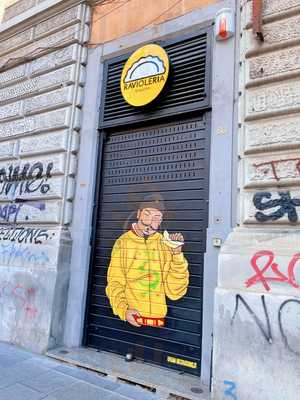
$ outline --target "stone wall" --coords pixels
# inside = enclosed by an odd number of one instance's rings
[[[40,352],[61,342],[69,278],[71,243],[69,229],[72,219],[72,201],[74,196],[77,158],[81,124],[81,111],[87,54],[87,49],[84,45],[89,37],[90,10],[83,3],[58,12],[53,7],[45,14],[35,16],[35,23],[15,28],[12,37],[5,31],[5,39],[0,42],[0,340],[11,342]],[[5,19],[21,14],[29,8],[33,9],[40,1],[20,1],[6,10]]]
[[[242,0],[241,20],[240,82],[238,171],[239,225],[229,237],[222,249],[219,261],[219,278],[216,295],[214,346],[213,400],[230,399],[247,400],[257,399],[270,400],[295,400],[299,388],[300,360],[299,330],[300,326],[300,254],[299,250],[300,232],[300,68],[299,55],[300,23],[300,0],[264,0],[263,18],[264,22],[263,29],[265,40],[262,44],[253,36],[251,23],[252,1]]]

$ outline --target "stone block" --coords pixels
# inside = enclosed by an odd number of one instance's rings
[[[75,179],[71,177],[68,177],[67,180],[67,184],[66,182],[67,187],[66,196],[66,200],[72,200],[74,198],[75,194]]]
[[[62,28],[73,23],[80,22],[82,17],[83,5],[78,5],[60,13],[55,16],[48,19],[36,25],[34,32],[35,39],[39,38],[52,32]]]
[[[20,224],[26,224],[30,223],[39,224],[59,223],[61,221],[61,217],[62,205],[60,201],[55,201],[35,200],[31,201],[29,200],[25,202],[18,202],[0,203],[0,221],[1,225],[5,224],[9,225],[17,223]]]
[[[15,118],[22,116],[22,102],[17,102],[15,103],[9,104],[4,106],[0,106],[0,120],[5,120]]]
[[[44,94],[26,99],[24,102],[24,114],[26,115],[35,113],[39,111],[45,111],[51,109],[70,106],[73,102],[74,90],[74,85],[68,87],[54,91],[48,92]],[[1,107],[0,109],[0,119],[1,117]]]
[[[68,289],[71,242],[69,233],[65,230],[44,228],[33,228],[19,226],[15,227],[0,227],[0,267],[1,271],[0,288],[1,295],[0,300],[0,341],[12,342],[19,346],[27,348],[35,352],[43,352],[48,348],[55,345],[61,345],[63,333],[65,310]],[[11,373],[21,379],[37,376],[48,370],[44,365],[30,360],[26,360],[13,367]]]
[[[217,289],[215,296],[214,341],[214,360],[212,396],[213,400],[222,400],[227,397],[231,397],[241,400],[255,399],[272,400],[281,400],[283,395],[286,400],[295,400],[295,393],[299,388],[298,377],[300,373],[299,360],[299,313],[300,307],[299,298],[290,295],[280,296],[263,295],[262,293],[250,293],[244,291]],[[277,370],[280,365],[280,374]],[[232,396],[225,395],[230,392]]]
[[[25,96],[32,96],[46,90],[50,90],[63,85],[67,85],[75,82],[75,77],[76,69],[75,65],[70,65],[44,75],[36,77],[6,88],[0,90],[0,102],[5,102],[21,98]]]
[[[290,227],[295,226],[300,224],[300,190],[294,190],[287,188],[282,188],[277,190],[265,188],[258,191],[245,192],[243,196],[244,208],[244,224],[257,224],[262,227],[270,225],[289,225]],[[299,207],[295,205],[299,203]]]
[[[300,159],[299,152],[295,153],[291,152],[287,153],[272,155],[264,155],[253,157],[247,157],[245,160],[245,186],[248,187],[281,186],[294,185],[299,185],[300,181]]]
[[[31,28],[8,38],[0,42],[0,55],[10,52],[18,48],[28,44],[32,39],[33,33],[33,29]]]
[[[46,153],[50,152],[67,151],[68,147],[68,140],[69,136],[68,131],[59,131],[57,132],[53,132],[46,134],[36,135],[33,137],[24,138],[20,140],[20,156],[26,156],[30,155]]]
[[[7,143],[1,143],[0,146],[0,160],[11,159],[16,158],[16,147],[17,143],[15,142],[9,142]]]
[[[58,247],[59,231],[54,229],[42,228],[29,228],[21,226],[9,227],[2,226],[0,229],[0,257],[1,279],[2,282],[6,283],[4,267],[21,267],[29,269],[32,268],[34,269],[43,267],[52,268],[56,266],[59,249]]]
[[[36,5],[36,0],[20,0],[6,8],[5,9],[3,17],[3,22],[4,22],[19,15],[28,10]]]
[[[36,41],[30,44],[10,53],[0,57],[0,67],[7,63],[11,63],[15,59],[22,57],[27,57],[34,54],[37,59],[37,53],[42,56],[50,51],[52,47],[58,46],[62,46],[64,43],[66,46],[75,42],[79,42],[81,34],[81,24],[76,24],[53,34]]]
[[[297,79],[286,82],[266,85],[255,89],[249,89],[246,93],[246,119],[251,119],[258,118],[270,115],[270,113],[285,113],[293,111],[299,108],[300,110],[300,83]]]
[[[300,47],[292,47],[287,49],[275,52],[269,53],[264,55],[253,58],[246,62],[246,70],[247,72],[246,83],[260,83],[260,81],[266,78],[282,78],[288,75],[293,74],[300,74]]]
[[[65,177],[57,177],[53,176],[55,177],[47,178],[47,177],[39,179],[23,181],[8,182],[4,182],[0,183],[0,201],[13,201],[16,199],[24,199],[28,200],[45,199],[62,199],[64,196],[64,189]],[[70,194],[70,198],[72,198],[72,181],[71,183]]]
[[[236,289],[274,294],[287,294],[299,296],[300,290],[300,272],[299,263],[300,257],[294,244],[299,242],[300,235],[299,231],[277,230],[266,232],[246,230],[231,233],[222,248],[219,259],[218,276],[218,287],[230,289]]]
[[[286,118],[274,118],[261,121],[257,123],[252,122],[245,125],[245,152],[263,151],[268,151],[278,149],[292,148],[300,145],[300,118],[298,115]]]
[[[263,3],[263,14],[262,12],[264,18],[272,17],[287,13],[295,13],[299,8],[300,10],[300,5],[298,0],[264,0]],[[252,22],[252,1],[246,1],[244,4],[245,24],[248,25]]]
[[[55,282],[56,273],[54,268],[48,268],[42,265],[37,265],[34,267],[28,267],[25,263],[24,267],[20,266],[10,267],[1,266],[1,279],[0,284],[4,288],[5,295],[0,298],[0,310],[2,317],[0,323],[1,330],[0,335],[0,341],[13,342],[19,346],[26,347],[36,352],[44,351],[47,347],[49,339],[51,312]],[[32,366],[25,361],[11,368],[11,376],[18,377],[18,381],[47,372],[47,369],[42,366]],[[19,250],[25,253],[30,254],[37,259],[42,251],[36,246],[29,246],[21,245]],[[24,399],[23,395],[20,399]]]
[[[67,108],[50,112],[44,114],[40,114],[32,116],[25,117],[20,120],[0,124],[0,137],[5,138],[13,137],[21,135],[59,129],[60,128],[68,128],[70,125],[71,109]]]
[[[34,179],[37,177],[42,177],[46,176],[50,178],[54,175],[64,174],[66,166],[66,154],[62,153],[60,154],[44,155],[39,157],[22,159],[23,160],[4,162],[0,163],[0,184],[6,181],[29,180]]]
[[[32,76],[38,74],[44,73],[50,70],[63,66],[67,64],[75,63],[78,59],[81,46],[77,44],[73,44],[75,45],[68,46],[60,50],[58,50],[32,61],[30,68],[30,72]]]
[[[0,88],[1,88],[8,85],[9,84],[14,83],[26,77],[26,65],[20,65],[20,66],[10,69],[4,72],[0,73]]]
[[[243,31],[243,37],[242,41],[245,53],[251,56],[251,52],[259,52],[261,53],[275,46],[278,47],[287,47],[293,42],[299,41],[300,35],[300,28],[299,24],[300,20],[300,16],[296,15],[289,18],[284,19],[274,22],[269,23],[264,25],[263,29],[264,35],[264,43],[260,44],[255,38],[253,34],[251,29]]]

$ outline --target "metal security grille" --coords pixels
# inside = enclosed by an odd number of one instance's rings
[[[90,293],[87,311],[86,346],[123,355],[131,352],[136,358],[196,375],[200,374],[202,318],[203,256],[205,249],[208,207],[209,123],[209,112],[201,117],[136,129],[119,129],[107,135],[103,148],[102,173],[98,211],[96,220],[90,283]],[[166,229],[170,232],[182,232],[185,238],[184,254],[189,264],[188,268],[190,276],[187,294],[178,301],[167,300],[168,310],[165,328],[144,327],[135,328],[113,314],[105,289],[107,282],[107,274],[112,248],[117,238],[129,229],[135,220],[139,204],[151,193],[159,193],[164,203],[165,209],[163,222],[160,231]]]
[[[210,103],[210,32],[203,30],[191,36],[190,34],[169,41],[156,43],[163,47],[169,56],[171,68],[169,81],[160,97],[151,106],[135,108],[126,103],[122,96],[120,88],[120,80],[123,67],[129,55],[123,56],[113,60],[107,63],[104,71],[105,93],[105,103],[101,113],[100,123],[102,127],[109,127],[122,124],[135,122],[141,120],[149,120],[154,118],[207,108]]]

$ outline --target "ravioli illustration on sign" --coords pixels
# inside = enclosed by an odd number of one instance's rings
[[[127,61],[123,69],[120,83],[121,87],[121,91],[124,98],[130,105],[138,107],[146,105],[153,101],[162,91],[166,83],[169,73],[169,59],[167,54],[163,48],[155,44],[151,44],[142,47],[133,53]]]
[[[164,327],[167,313],[167,298],[174,301],[178,300],[186,294],[189,282],[188,263],[182,251],[184,243],[184,236],[180,233],[169,234],[166,230],[163,235],[158,231],[163,219],[164,206],[162,202],[150,199],[141,204],[137,213],[137,222],[132,225],[131,229],[119,237],[114,244],[108,269],[106,293],[109,299],[114,314],[122,320],[127,322],[136,327],[146,326],[159,327]]]

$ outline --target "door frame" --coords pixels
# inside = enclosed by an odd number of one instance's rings
[[[153,40],[161,40],[167,37],[177,36],[188,31],[192,32],[199,28],[212,24],[216,14],[221,8],[228,7],[235,11],[236,4],[235,0],[224,0],[148,29],[134,33],[88,51],[87,76],[83,109],[83,117],[76,190],[74,202],[73,221],[70,228],[73,241],[71,264],[71,272],[65,328],[64,345],[71,347],[81,346],[83,338],[90,258],[93,211],[95,207],[94,198],[96,187],[97,158],[102,145],[98,131],[99,111],[103,79],[103,61],[129,51],[133,48]],[[236,153],[237,115],[236,111],[238,94],[236,80],[238,62],[236,51],[236,37],[220,43],[212,40],[212,97],[210,159],[209,221],[208,225],[206,253],[204,259],[203,329],[202,340],[202,357],[201,382],[209,386],[211,375],[213,320],[214,292],[217,282],[217,269],[219,248],[213,246],[212,239],[216,237],[224,241],[236,222],[232,210],[236,200],[236,180],[234,174],[237,161],[231,156]],[[95,76],[99,78],[95,85]]]

